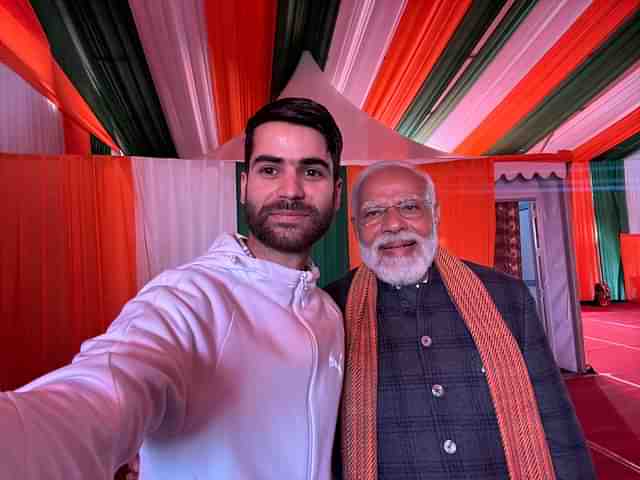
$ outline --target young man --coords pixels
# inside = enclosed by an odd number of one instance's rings
[[[339,204],[341,184],[337,177],[343,138],[327,109],[306,99],[284,99],[266,106],[249,120],[246,130],[246,170],[241,186],[251,234],[247,240],[235,235],[221,235],[205,255],[184,266],[161,274],[129,302],[105,334],[86,342],[71,365],[47,375],[14,392],[0,393],[0,479],[112,479],[114,471],[141,448],[141,477],[152,479],[329,479],[331,452],[342,380],[343,334],[341,315],[327,294],[315,287],[319,272],[309,259],[310,246],[325,233]]]
[[[346,347],[345,385],[342,403],[340,451],[336,470],[347,480],[470,479],[480,480],[509,479],[595,479],[585,441],[535,311],[535,305],[524,283],[485,267],[462,262],[438,246],[437,228],[440,214],[431,178],[400,162],[385,162],[373,165],[362,173],[353,189],[352,208],[364,265],[327,289],[345,313]]]

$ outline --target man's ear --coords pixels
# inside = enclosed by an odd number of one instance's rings
[[[243,206],[246,202],[246,192],[247,186],[248,176],[247,172],[241,172],[240,177],[240,185],[241,189],[240,196],[240,202]]]
[[[434,214],[434,221],[436,225],[439,225],[441,218],[441,216],[440,205],[438,204],[435,205]]]
[[[343,182],[341,178],[340,178],[335,182],[334,187],[334,211],[337,212],[340,208],[341,204],[342,190],[343,186]]]

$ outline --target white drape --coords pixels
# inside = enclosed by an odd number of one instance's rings
[[[16,73],[5,65],[0,62],[0,152],[9,153],[55,155],[64,154],[64,134],[61,114],[55,105],[34,89]]]
[[[178,155],[182,158],[202,158],[205,154],[214,150],[218,145],[217,126],[214,108],[210,66],[208,60],[208,44],[203,0],[130,0],[129,3],[151,72],[153,79]]]
[[[136,224],[138,283],[140,287],[165,269],[176,267],[204,253],[219,233],[236,231],[236,196],[235,163],[209,160],[162,159],[154,158],[131,157],[135,185],[136,203]]]
[[[629,233],[640,233],[640,151],[636,151],[624,159],[625,177],[625,187],[627,207],[629,223]]]

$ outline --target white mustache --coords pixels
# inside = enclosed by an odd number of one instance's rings
[[[399,242],[416,241],[414,242],[419,243],[424,239],[415,233],[406,231],[402,231],[397,233],[384,233],[377,238],[370,247],[375,251],[378,251],[380,248],[389,243],[395,242]]]

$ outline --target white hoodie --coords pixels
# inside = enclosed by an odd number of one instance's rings
[[[112,479],[115,468],[131,459],[141,446],[141,478],[150,480],[211,479],[329,479],[331,455],[342,381],[344,336],[341,315],[327,294],[315,286],[318,270],[303,272],[246,256],[232,235],[221,235],[206,254],[187,265],[161,274],[129,302],[105,334],[85,342],[72,364],[47,375],[14,392],[0,393],[0,479]]]

